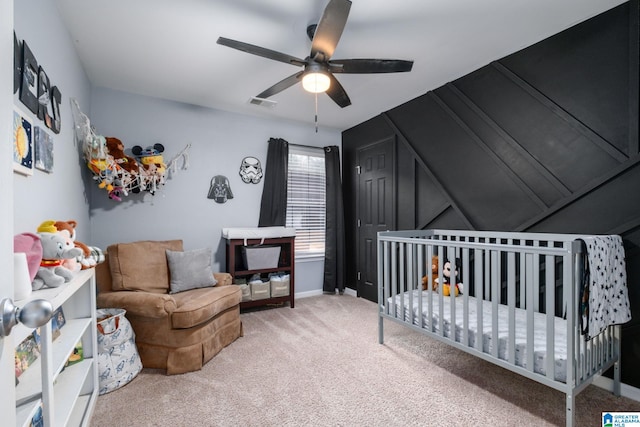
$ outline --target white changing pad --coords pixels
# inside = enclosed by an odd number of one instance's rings
[[[296,231],[294,228],[290,228],[279,226],[272,227],[262,227],[240,228],[222,228],[222,237],[228,239],[259,239],[272,238],[291,237],[296,235]]]
[[[541,313],[534,313],[534,343],[527,343],[526,318],[527,314],[526,310],[515,308],[515,365],[526,368],[527,350],[527,345],[533,345],[534,351],[534,372],[546,375],[546,316]],[[387,299],[390,305],[395,298],[396,312],[396,317],[401,319],[401,298],[404,302],[404,321],[412,321],[416,325],[420,326],[419,307],[420,297],[422,301],[422,310],[423,328],[430,329],[431,322],[428,317],[428,291],[413,290],[412,295],[413,308],[411,312],[409,292]],[[567,338],[566,322],[563,318],[554,317],[554,338],[555,346],[554,350],[555,366],[554,378],[559,381],[566,382]],[[450,297],[443,297],[443,322],[440,322],[440,295],[433,292],[432,297],[433,308],[432,318],[435,331],[439,332],[442,323],[444,327],[443,336],[451,338],[451,304]],[[498,305],[498,358],[508,361],[509,349],[509,337],[508,332],[509,308],[504,305]],[[483,352],[491,354],[493,348],[492,337],[492,306],[490,301],[482,301],[482,306]],[[476,297],[468,297],[468,331],[469,341],[468,346],[475,347],[478,333],[478,324],[477,317],[478,309]],[[463,337],[464,299],[461,295],[455,298],[455,340],[461,342]]]

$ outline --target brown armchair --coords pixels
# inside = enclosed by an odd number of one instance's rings
[[[231,276],[227,273],[212,273],[217,282],[216,286],[210,286],[172,293],[170,283],[171,276],[166,251],[183,251],[182,240],[165,241],[145,241],[115,244],[107,248],[105,262],[96,266],[96,277],[98,290],[97,301],[98,308],[122,308],[126,310],[126,317],[131,323],[136,336],[136,344],[144,367],[165,369],[167,374],[176,374],[198,370],[226,346],[242,335],[239,307],[242,295],[238,286],[231,286]]]

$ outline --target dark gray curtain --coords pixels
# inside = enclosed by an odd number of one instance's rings
[[[268,145],[267,159],[265,167],[263,190],[260,209],[260,213],[258,227],[276,226],[285,226],[286,218],[287,194],[288,150],[288,142],[280,138],[270,138]]]
[[[339,147],[335,146],[324,147],[325,153],[326,185],[326,229],[324,275],[323,292],[335,293],[336,288],[341,295],[344,291],[346,279],[345,264],[345,238],[342,185],[341,179]]]

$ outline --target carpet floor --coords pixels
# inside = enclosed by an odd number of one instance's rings
[[[346,295],[324,295],[296,300],[296,308],[270,308],[242,313],[244,335],[222,351],[200,371],[167,377],[164,371],[145,369],[126,386],[98,398],[91,425],[95,427],[144,426],[428,426],[437,425],[460,426],[565,426],[565,395],[557,391],[391,322],[385,322],[385,345],[378,344],[377,305],[366,300]],[[640,402],[613,394],[592,384],[576,397],[576,427],[602,426],[602,411],[640,411]]]

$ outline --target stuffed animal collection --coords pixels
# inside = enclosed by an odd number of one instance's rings
[[[450,296],[452,285],[453,287],[453,292],[455,297],[462,293],[462,283],[458,282],[459,268],[460,259],[456,259],[453,264],[448,260],[444,260],[442,275],[444,280],[443,281],[442,292],[444,296]],[[439,260],[438,256],[433,256],[431,265],[432,277],[431,287],[434,292],[439,292],[440,287],[439,268]],[[428,290],[428,275],[425,275],[422,279],[422,284],[423,290]],[[453,266],[453,281],[454,285],[451,284],[452,268]]]
[[[75,230],[77,222],[73,220],[67,221],[58,221],[48,220],[41,223],[36,233],[24,233],[14,236],[14,253],[24,253],[26,256],[32,290],[38,290],[44,287],[57,287],[71,280],[77,271],[94,267],[99,263],[104,261],[104,255],[99,248],[88,246],[76,240],[76,234]]]
[[[98,187],[106,190],[109,198],[116,201],[122,201],[123,196],[144,191],[155,194],[159,187],[165,184],[168,171],[176,172],[178,162],[183,161],[182,169],[187,169],[189,144],[169,162],[165,163],[163,156],[164,146],[158,143],[146,148],[136,145],[130,150],[134,157],[126,154],[123,142],[119,139],[114,137],[106,137],[96,134],[87,116],[81,112],[77,102],[72,99],[72,112],[74,117],[76,136],[77,140],[82,144],[83,152],[87,166],[93,174],[93,179],[98,183]]]

